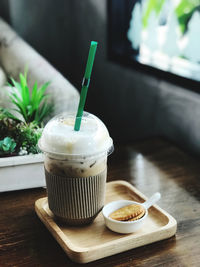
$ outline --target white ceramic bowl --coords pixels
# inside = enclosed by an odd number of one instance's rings
[[[109,204],[105,205],[102,211],[106,226],[111,230],[115,232],[120,233],[126,234],[135,232],[136,231],[144,225],[145,220],[148,215],[148,208],[154,204],[155,202],[159,200],[161,196],[160,193],[155,193],[152,197],[145,202],[144,203],[140,203],[128,200],[120,200],[108,203]],[[128,205],[132,205],[130,204],[138,204],[142,206],[145,210],[145,213],[143,217],[137,220],[133,221],[118,221],[110,218],[109,215],[116,210]]]

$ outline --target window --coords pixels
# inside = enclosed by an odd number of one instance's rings
[[[185,81],[191,84],[199,87],[200,77],[200,0],[131,0],[127,1],[123,0],[108,0],[108,9],[109,29],[108,34],[109,50],[109,57],[113,60],[128,64],[155,74],[167,79],[171,79],[185,84]]]

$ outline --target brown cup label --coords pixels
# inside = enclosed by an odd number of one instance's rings
[[[99,174],[94,176],[73,178],[57,175],[51,174],[45,169],[46,182],[47,186],[48,201],[50,210],[52,211],[54,215],[67,219],[83,219],[93,217],[97,215],[104,205],[105,193],[106,180],[107,174],[107,168]]]

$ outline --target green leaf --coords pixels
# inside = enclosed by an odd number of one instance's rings
[[[27,105],[29,105],[30,101],[30,97],[29,88],[26,86],[25,86],[22,91],[22,94],[25,107]]]
[[[19,109],[15,111],[18,111],[24,118],[26,122],[27,120],[27,115],[25,110],[22,104],[21,106],[19,102],[18,104],[15,100],[12,100],[12,103],[16,105]]]
[[[165,0],[149,0],[147,3],[147,7],[142,19],[143,25],[146,28],[148,25],[148,21],[150,16],[153,11],[157,14],[155,15],[159,15],[159,14],[162,9],[163,5],[165,2]]]
[[[45,92],[47,88],[50,83],[48,82],[43,85],[41,87],[38,91],[38,100],[41,104],[42,98],[43,97]]]
[[[27,87],[27,83],[26,79],[23,75],[22,73],[19,74],[21,86],[22,88]]]
[[[17,144],[16,143],[13,139],[9,137],[5,137],[4,139],[0,141],[0,154],[2,155],[4,153],[10,153],[14,152],[15,148]]]
[[[50,83],[51,82],[47,82],[43,84],[39,90],[40,92],[41,90],[43,94],[49,85]]]
[[[13,94],[12,92],[10,98],[13,99],[19,103],[23,103],[23,101],[18,97],[16,93],[13,92]]]
[[[199,0],[181,0],[179,4],[175,10],[175,12],[177,16],[179,23],[180,28],[183,34],[186,31],[188,23],[192,16],[195,11],[199,9]]]
[[[4,108],[4,109],[1,110],[1,111],[5,116],[19,122],[22,120],[19,119],[11,113],[10,114],[10,110],[9,112],[8,110]]]
[[[8,152],[9,151],[9,147],[4,144],[2,146],[4,152]]]
[[[35,82],[35,83],[32,90],[32,102],[34,103],[36,99],[37,95],[37,91],[38,85],[37,87],[37,82]]]
[[[10,78],[15,88],[17,88],[21,94],[22,87],[21,89],[21,85],[12,78]],[[14,87],[12,85],[9,86]]]
[[[11,101],[17,108],[17,112],[21,114],[26,122],[28,123],[36,120],[38,125],[41,125],[42,121],[49,112],[50,110],[47,104],[47,99],[50,97],[47,95],[45,95],[46,90],[49,85],[49,82],[44,83],[39,89],[38,87],[37,80],[35,83],[33,87],[31,95],[27,82],[27,74],[25,71],[24,76],[21,72],[19,75],[20,81],[20,83],[17,82],[12,78],[11,77],[12,85],[10,84],[8,85],[12,88],[10,96]]]
[[[41,107],[39,114],[39,121],[42,121],[45,116],[48,115],[48,114],[50,110],[50,106],[46,103]]]
[[[15,146],[16,148],[16,144],[17,143],[13,142],[10,147],[10,151],[13,152],[14,152]]]
[[[12,138],[8,137],[5,137],[4,139],[0,141],[0,148],[1,152],[10,153],[14,152],[15,146],[16,148],[16,144],[15,142]]]
[[[3,142],[4,145],[7,146],[11,144],[12,139],[10,137],[6,137]]]

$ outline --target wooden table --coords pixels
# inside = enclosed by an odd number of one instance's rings
[[[147,196],[151,196],[156,191],[161,192],[162,198],[158,204],[177,219],[178,224],[177,235],[167,240],[162,241],[93,262],[85,265],[90,266],[157,266],[200,266],[200,163],[198,159],[188,155],[167,141],[160,139],[153,139],[134,144],[115,146],[115,152],[109,158],[108,181],[123,179],[131,183]],[[34,203],[37,199],[46,195],[45,189],[34,189],[0,194],[0,266],[49,266],[79,266],[71,261],[38,218],[34,210]]]

